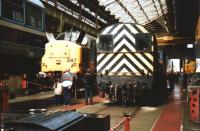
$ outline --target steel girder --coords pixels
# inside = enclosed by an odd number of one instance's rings
[[[75,27],[81,30],[82,31],[86,32],[86,33],[91,35],[93,36],[97,36],[98,32],[99,32],[98,29],[95,28],[85,23],[77,18],[74,17],[55,7],[45,2],[43,2],[44,5],[46,9],[46,14],[51,16],[57,19],[59,19],[61,24],[60,23],[61,27],[58,28],[62,28],[62,25],[65,23],[66,23]]]

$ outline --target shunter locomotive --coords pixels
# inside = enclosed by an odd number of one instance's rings
[[[120,23],[118,24],[111,25],[102,30],[97,40],[97,82],[100,90],[108,95],[110,102],[117,103],[125,104],[125,105],[134,103],[143,104],[159,104],[163,102],[166,98],[167,92],[166,88],[165,65],[165,59],[163,51],[159,50],[158,49],[155,36],[147,31],[143,26],[136,24],[125,23],[125,24]]]

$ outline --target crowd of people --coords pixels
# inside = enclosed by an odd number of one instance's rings
[[[95,72],[90,72],[92,71],[88,68],[85,72],[83,76],[80,78],[77,77],[77,75],[71,73],[69,68],[65,72],[63,72],[61,78],[57,78],[54,84],[53,89],[54,87],[55,100],[55,104],[58,105],[65,103],[63,104],[65,105],[71,105],[71,93],[73,89],[73,85],[77,85],[85,87],[84,88],[85,99],[85,103],[86,105],[91,104],[93,104],[93,99],[94,91],[96,88],[97,87],[96,82],[96,77]],[[173,91],[176,83],[181,81],[183,90],[187,90],[187,88],[189,81],[190,78],[188,73],[184,72],[180,73],[176,73],[172,71],[167,73],[167,81],[169,92]],[[81,85],[80,83],[81,80]]]
[[[173,91],[175,84],[176,83],[180,81],[181,81],[182,85],[182,89],[185,90],[186,90],[189,82],[189,74],[184,71],[183,73],[175,73],[172,71],[167,74],[167,78],[168,84],[169,92]]]
[[[79,83],[79,82],[81,78],[81,80],[83,84],[81,85],[84,86],[85,94],[85,104],[93,104],[93,92],[96,86],[96,77],[94,72],[90,72],[92,71],[89,68],[85,71],[84,75],[80,78],[77,77],[78,76],[70,72],[70,69],[68,69],[64,72],[62,74],[61,78],[56,78],[54,85],[53,84],[55,99],[55,104],[58,105],[64,104],[66,106],[70,106],[72,104],[71,101],[71,93],[73,89],[72,88],[75,84]]]

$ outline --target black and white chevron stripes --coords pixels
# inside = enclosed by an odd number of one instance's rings
[[[114,24],[104,29],[101,33],[103,35],[112,35],[113,37],[113,45],[114,47],[113,52],[117,52],[132,51],[136,51],[136,48],[134,34],[141,33],[148,33],[148,32],[145,28],[140,25],[134,24]],[[127,50],[122,50],[125,49]]]
[[[146,73],[148,72],[150,75],[152,74],[154,69],[153,66],[153,58],[152,53],[111,53],[107,54],[106,53],[102,54],[99,54],[97,57],[97,72],[100,73],[105,73],[105,70],[108,70],[109,74],[122,74],[120,73],[132,74],[141,75],[143,71]]]
[[[153,66],[153,62],[154,58],[153,57],[153,53],[147,52],[136,52],[136,46],[135,41],[134,34],[141,33],[148,33],[148,31],[143,27],[139,25],[135,24],[114,24],[104,29],[101,33],[101,35],[112,35],[113,37],[113,52],[102,53],[102,52],[97,55],[97,72],[100,73],[105,73],[106,69],[110,75],[115,74],[115,75],[119,74],[123,74],[125,73],[127,75],[132,74],[141,75],[143,72],[146,73],[148,72],[151,76],[152,75],[154,70]]]

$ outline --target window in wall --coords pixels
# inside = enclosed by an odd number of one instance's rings
[[[42,29],[42,20],[43,22],[42,17],[42,9],[36,7],[29,4],[26,4],[26,25],[28,25],[32,27]]]
[[[12,20],[13,20],[17,22],[21,22],[21,24],[24,20],[24,11],[23,4],[23,0],[1,0],[2,10],[1,9],[2,17]]]
[[[113,49],[113,36],[111,35],[101,35],[99,38],[99,42],[98,46],[99,44],[98,49],[100,51],[112,51]]]

